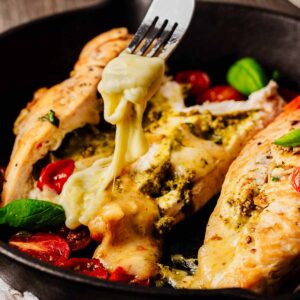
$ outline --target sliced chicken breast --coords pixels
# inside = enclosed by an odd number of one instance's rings
[[[274,141],[296,128],[300,127],[300,97],[286,106],[285,110],[277,119],[250,141],[230,167],[223,185],[221,194],[216,207],[208,223],[204,244],[199,251],[198,261],[199,265],[196,275],[188,285],[194,288],[222,288],[237,287],[249,289],[258,292],[274,293],[279,287],[282,281],[290,272],[299,271],[300,245],[300,194],[293,187],[291,183],[291,175],[300,164],[299,148],[286,147],[275,145]]]
[[[97,98],[97,85],[101,77],[102,71],[109,60],[116,56],[126,47],[130,40],[130,36],[125,28],[121,28],[112,30],[98,36],[92,40],[84,47],[76,64],[70,78],[48,89],[44,88],[37,91],[34,96],[33,100],[21,112],[15,123],[14,130],[16,137],[15,143],[9,164],[7,168],[5,176],[6,182],[4,185],[2,196],[2,206],[21,197],[26,197],[33,184],[33,180],[31,175],[34,164],[41,159],[50,151],[56,150],[60,145],[65,135],[69,132],[86,124],[97,124],[99,120],[100,101]],[[47,121],[51,114],[56,118],[56,124]]]

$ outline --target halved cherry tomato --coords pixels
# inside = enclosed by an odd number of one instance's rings
[[[65,239],[69,245],[71,251],[77,251],[82,249],[89,245],[92,240],[90,236],[90,234],[88,228],[84,226],[81,226],[76,229],[72,230],[66,227],[67,226],[63,226],[54,233]]]
[[[140,285],[145,286],[149,286],[150,282],[150,279],[140,280],[134,277],[136,276],[129,274],[128,274],[126,270],[125,271],[122,267],[118,267],[110,274],[109,279],[111,281],[118,282],[122,282],[127,283]]]
[[[47,165],[46,167],[42,169],[41,174],[38,181],[37,186],[40,190],[42,190],[45,185],[54,190],[59,194],[60,194],[64,185],[73,172],[75,167],[74,161],[72,160],[61,160],[54,162]]]
[[[300,95],[299,95],[295,98],[284,107],[284,111],[286,112],[290,112],[296,110],[300,108]]]
[[[197,103],[200,104],[206,101],[215,102],[219,102],[227,100],[242,100],[243,96],[236,90],[232,87],[227,85],[224,85],[220,86],[216,86],[209,89],[198,98],[197,99]]]
[[[9,240],[9,245],[38,259],[45,262],[50,263],[54,265],[59,266],[66,262],[69,257],[70,251],[69,245],[65,240],[58,236],[53,234],[45,233],[41,233],[31,234],[27,232],[22,232],[15,235]]]
[[[182,71],[176,74],[175,79],[177,82],[182,83],[190,84],[191,86],[191,93],[192,95],[197,97],[199,96],[210,87],[210,79],[206,72],[194,70],[189,70],[191,71]]]
[[[5,169],[4,167],[0,167],[0,194],[1,194],[5,180]]]
[[[108,272],[103,265],[98,259],[92,258],[94,259],[82,258],[74,258],[70,259],[65,263],[63,267],[69,270],[72,270],[76,272],[90,276],[99,278],[103,279],[107,279],[108,275]]]
[[[300,169],[299,167],[294,169],[292,174],[291,175],[291,179],[290,177],[291,184],[296,192],[300,193]]]

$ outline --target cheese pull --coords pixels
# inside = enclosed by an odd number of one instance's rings
[[[116,145],[110,170],[106,183],[107,185],[112,180],[111,176],[115,177],[119,175],[123,167],[140,157],[148,151],[148,145],[143,131],[142,124],[143,115],[148,101],[158,90],[162,80],[164,72],[164,61],[159,58],[151,58],[128,54],[124,53],[110,62],[104,70],[102,80],[99,84],[98,88],[104,100],[104,117],[107,122],[116,125]]]
[[[102,74],[102,79],[98,87],[104,101],[104,117],[106,121],[116,126],[115,148],[114,153],[111,159],[102,159],[98,161],[91,167],[71,176],[64,188],[59,201],[65,209],[67,218],[66,223],[68,227],[75,228],[81,224],[88,225],[91,220],[99,213],[104,205],[109,201],[106,192],[106,190],[113,180],[120,174],[124,167],[136,160],[148,151],[148,144],[145,137],[142,126],[143,115],[148,101],[159,89],[164,73],[164,61],[159,58],[154,58],[142,57],[134,55],[123,54],[108,63]]]

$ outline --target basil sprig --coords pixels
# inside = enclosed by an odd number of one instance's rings
[[[248,95],[266,86],[268,79],[262,66],[254,59],[250,57],[246,57],[241,59],[237,61],[232,65],[228,71],[227,76],[227,80],[229,84],[244,95]]]
[[[285,147],[296,147],[300,146],[300,128],[299,128],[292,131],[276,140],[275,140],[274,144],[279,145]]]
[[[50,226],[57,226],[63,224],[65,221],[65,213],[63,207],[59,205],[46,201],[40,200],[24,199],[20,199],[12,202],[4,207],[0,208],[0,224],[4,224],[13,227],[28,229],[37,229]]]

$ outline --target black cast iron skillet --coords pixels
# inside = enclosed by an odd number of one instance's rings
[[[0,165],[7,165],[13,142],[12,125],[20,110],[31,98],[33,91],[42,86],[50,86],[66,78],[84,44],[94,36],[113,27],[126,26],[134,33],[150,3],[150,0],[107,0],[98,6],[61,14],[36,21],[0,35],[0,63],[1,69],[0,91],[1,101],[0,116],[1,124],[0,128],[1,146]],[[180,69],[199,68],[206,69],[212,76],[215,83],[222,82],[227,66],[240,56],[254,56],[270,70],[279,69],[287,80],[287,85],[295,90],[300,92],[300,20],[298,19],[257,9],[228,4],[198,2],[195,15],[189,30],[184,40],[168,62],[172,72]],[[148,288],[120,284],[99,280],[49,266],[11,248],[0,241],[0,276],[15,288],[22,291],[29,290],[42,299],[163,299],[266,299],[265,297],[240,289],[204,290],[183,290]],[[215,203],[214,199],[209,205],[186,221],[176,226],[172,232],[165,239],[165,263],[171,254],[181,253],[188,257],[195,256],[203,238],[206,223]],[[284,292],[273,299],[300,299],[300,294]],[[7,234],[6,229],[0,227],[0,235],[3,240]]]

